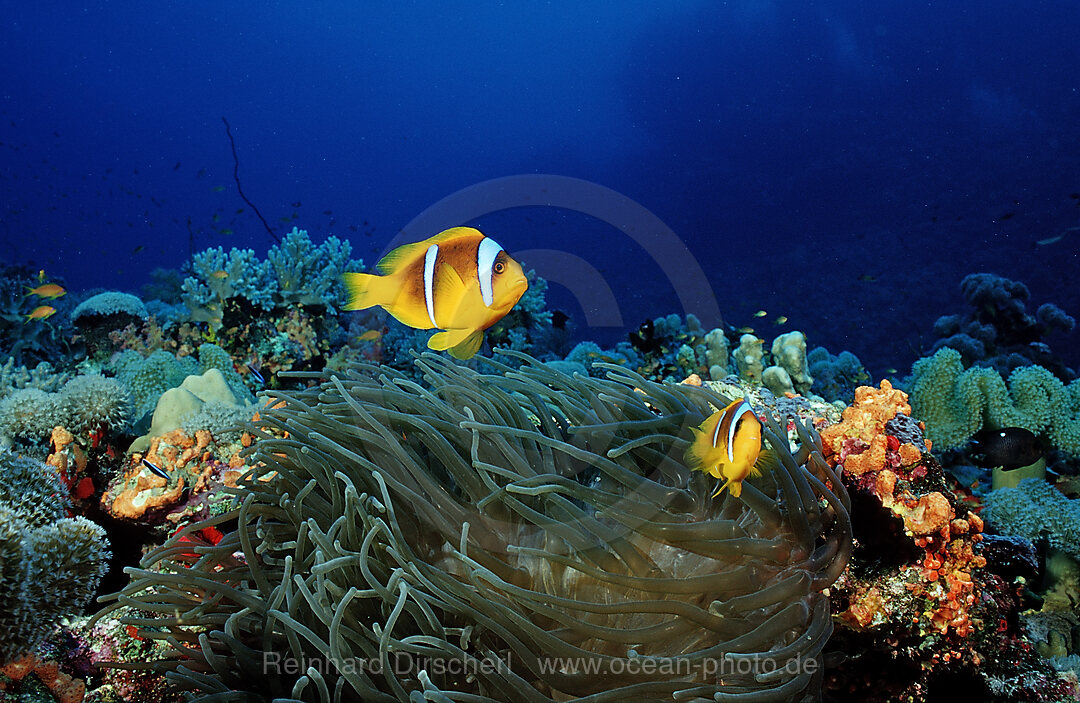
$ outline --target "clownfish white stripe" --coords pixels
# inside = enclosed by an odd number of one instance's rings
[[[727,454],[729,462],[734,462],[734,456],[733,452],[734,438],[739,421],[742,416],[747,413],[753,413],[750,405],[744,400],[733,410],[730,424],[728,429],[727,450]]]
[[[723,425],[724,415],[720,415],[722,416],[717,420],[715,429],[714,430],[712,438],[712,445],[714,448],[718,447],[719,434],[720,430]]]
[[[434,270],[439,251],[438,244],[433,244],[428,247],[425,254],[424,271],[424,286],[426,307],[429,318],[433,327],[438,327],[434,315],[433,285],[434,279]]]
[[[502,251],[502,247],[490,238],[484,237],[479,244],[477,252],[477,273],[482,299],[485,305],[489,308],[493,303],[493,265],[498,254]]]

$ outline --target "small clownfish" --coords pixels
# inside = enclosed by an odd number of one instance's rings
[[[346,272],[344,279],[350,298],[345,310],[359,310],[379,305],[402,323],[418,329],[442,329],[428,340],[428,347],[434,350],[447,350],[454,358],[467,359],[475,355],[483,341],[485,331],[509,312],[527,290],[528,284],[520,264],[506,254],[500,245],[474,228],[456,226],[424,241],[400,246],[389,253],[376,265],[380,275]]]
[[[741,495],[742,481],[751,476],[760,475],[760,470],[755,466],[761,453],[762,424],[746,400],[735,400],[724,408],[712,414],[699,426],[693,429],[694,439],[685,456],[688,468],[702,471],[725,481],[712,496],[717,497],[726,487],[735,498]]]

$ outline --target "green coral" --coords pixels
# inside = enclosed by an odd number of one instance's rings
[[[145,357],[133,350],[124,350],[110,364],[110,368],[115,372],[117,377],[132,393],[134,405],[134,417],[139,418],[152,411],[162,393],[169,389],[180,385],[187,376],[198,373],[198,365],[192,357],[177,357],[167,351],[156,351]]]
[[[24,388],[15,391],[0,401],[0,435],[8,442],[17,439],[36,442],[48,437],[55,423],[57,412],[56,395],[37,388]]]
[[[143,302],[136,296],[126,293],[114,291],[107,291],[88,298],[78,305],[71,314],[71,321],[76,324],[82,317],[97,316],[106,316],[118,314],[124,314],[144,320],[148,317],[148,312]]]
[[[217,345],[207,342],[200,345],[198,351],[198,362],[191,356],[177,357],[165,351],[156,351],[145,357],[132,350],[125,350],[110,363],[110,367],[117,377],[131,392],[135,408],[133,417],[140,418],[152,412],[160,397],[166,390],[180,386],[188,376],[199,375],[212,368],[221,371],[231,390],[240,398],[250,402],[254,400],[252,395],[235,369],[232,359],[226,351]]]
[[[1080,380],[1065,384],[1046,369],[1037,365],[1017,368],[1010,374],[1008,383],[993,369],[982,367],[964,369],[960,352],[946,346],[931,356],[919,360],[913,366],[913,380],[909,394],[913,415],[926,423],[928,437],[940,448],[952,448],[962,444],[983,427],[1021,427],[1038,434],[1045,434],[1057,448],[1070,455],[1080,456]]]
[[[215,344],[209,343],[203,343],[198,350],[200,375],[210,369],[217,369],[222,373],[228,386],[239,399],[249,402],[254,402],[254,397],[249,389],[244,385],[243,380],[235,368],[231,357],[225,350]]]
[[[110,555],[104,529],[83,517],[66,518],[65,490],[55,469],[40,462],[5,452],[0,455],[0,634],[0,664],[32,649],[65,617],[78,611],[89,601],[106,571]]]
[[[1025,479],[1015,488],[1004,488],[992,491],[986,499],[984,516],[989,524],[1002,534],[1019,536],[1036,542],[1043,538],[1053,547],[1070,555],[1075,559],[1080,559],[1080,502],[1068,498],[1058,490],[1042,479]]]
[[[284,238],[281,244],[270,249],[267,254],[269,270],[275,281],[280,304],[324,305],[331,312],[344,306],[348,299],[344,284],[343,274],[348,271],[360,271],[363,266],[362,260],[351,260],[351,244],[331,235],[321,245],[314,245],[306,231],[294,227]]]

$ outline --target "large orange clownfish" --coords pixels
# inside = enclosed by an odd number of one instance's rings
[[[426,240],[401,246],[388,253],[376,266],[380,274],[344,273],[345,282],[350,298],[345,310],[358,310],[379,305],[402,323],[418,329],[442,329],[428,340],[428,347],[434,350],[448,350],[454,358],[467,359],[475,355],[483,341],[485,331],[509,312],[528,288],[527,280],[520,265],[506,253],[500,245],[474,228],[456,226]]]
[[[741,495],[742,481],[749,477],[761,474],[757,465],[761,452],[762,424],[746,400],[735,400],[722,409],[712,414],[698,427],[692,428],[695,437],[685,456],[688,468],[702,471],[724,481],[713,495],[717,497],[726,487],[735,498]]]

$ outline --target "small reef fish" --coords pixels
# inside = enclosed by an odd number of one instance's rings
[[[260,384],[265,385],[265,379],[262,375],[258,368],[252,363],[247,363],[246,367],[251,374],[254,379]]]
[[[145,458],[142,458],[142,465],[156,475],[168,481],[170,477],[168,473],[158,466]]]
[[[42,305],[37,307],[27,315],[24,324],[32,320],[44,320],[56,313],[56,309],[54,307],[47,305]]]
[[[755,317],[759,318],[767,316],[767,311],[763,310],[759,310],[754,313],[754,317]]]
[[[428,340],[428,347],[436,351],[447,350],[454,358],[467,359],[475,355],[483,341],[485,331],[508,313],[527,290],[527,280],[519,263],[506,254],[501,246],[474,228],[456,226],[424,241],[401,246],[388,253],[376,266],[381,275],[345,272],[344,279],[350,298],[345,310],[360,310],[379,305],[402,323],[418,329],[442,329]]]
[[[742,334],[754,334],[754,328],[747,326],[743,326],[736,331]]]
[[[66,290],[62,287],[53,283],[40,285],[34,288],[27,287],[27,295],[33,295],[48,299],[54,299],[62,296],[66,294]]]
[[[1043,451],[1036,436],[1029,430],[1017,427],[1008,427],[994,430],[988,429],[976,433],[971,441],[972,457],[977,465],[986,468],[1000,467],[1007,472],[1029,466],[1043,458]]]
[[[211,273],[210,277],[218,280],[222,280],[228,277],[229,274],[223,270],[218,270]]]
[[[710,416],[700,426],[693,428],[694,438],[685,456],[687,466],[725,481],[712,496],[717,497],[726,487],[735,498],[741,495],[742,481],[749,476],[761,474],[757,466],[761,452],[762,424],[746,400],[736,400]]]
[[[357,336],[356,340],[362,342],[374,342],[381,338],[382,334],[380,330],[376,330],[368,330]]]
[[[785,316],[778,316],[774,321],[773,325],[783,325],[788,322],[788,318]]]

